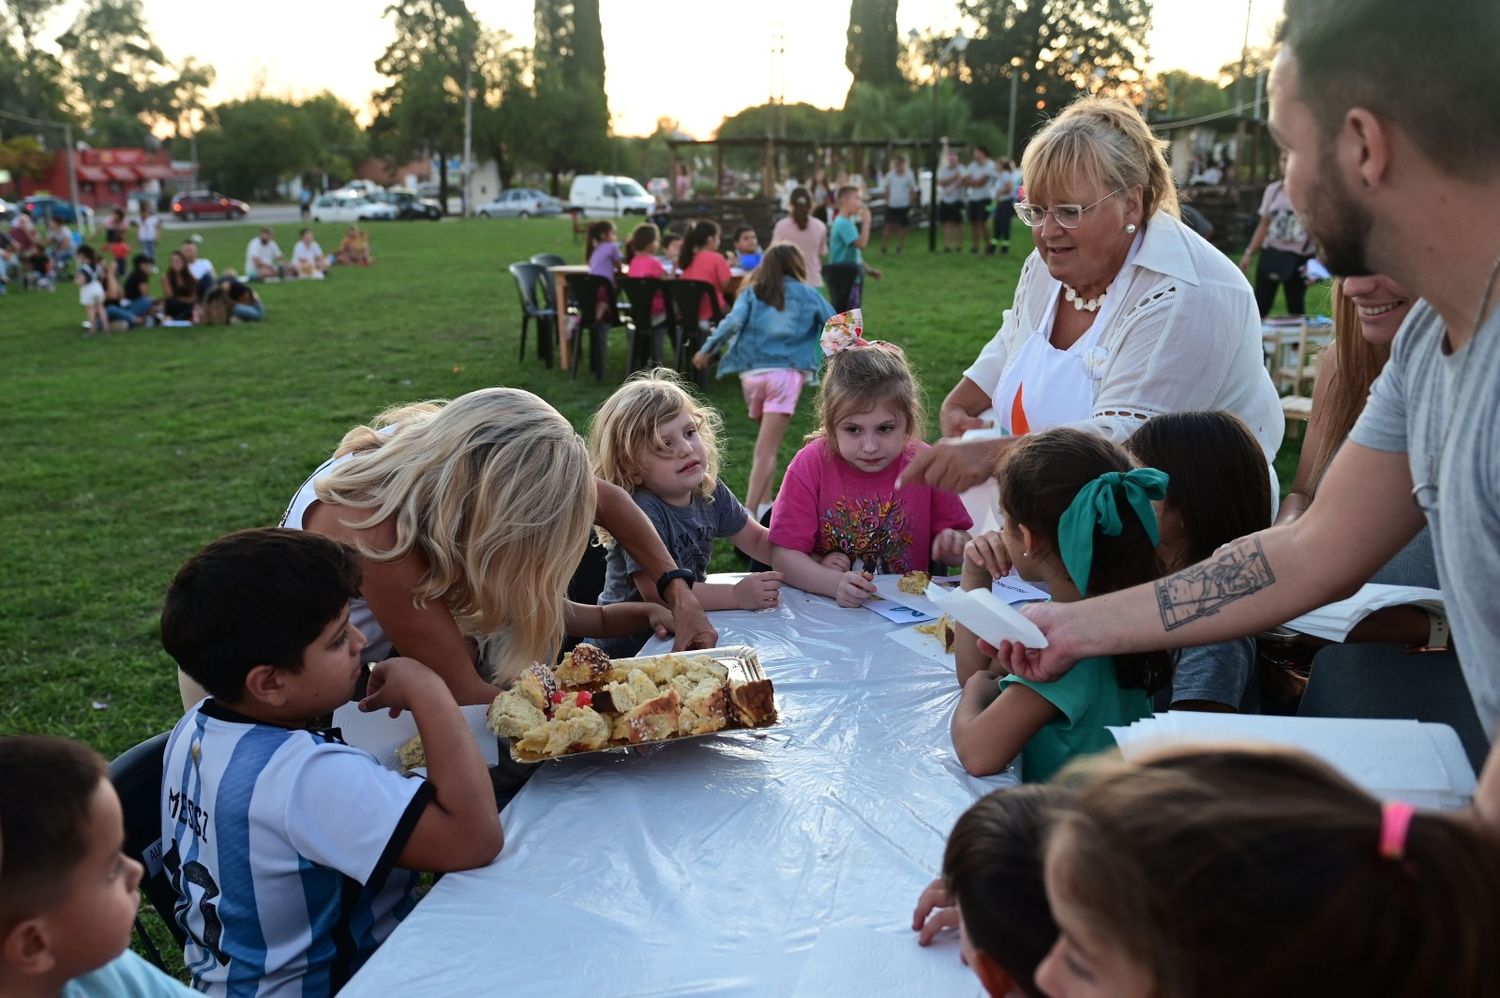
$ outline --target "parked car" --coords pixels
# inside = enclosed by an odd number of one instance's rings
[[[440,204],[435,199],[423,198],[410,191],[393,189],[372,195],[370,200],[390,205],[397,209],[397,218],[404,220],[419,219],[440,220],[444,213]]]
[[[341,190],[357,192],[373,199],[376,194],[383,193],[385,189],[373,181],[361,179],[356,179],[348,182]]]
[[[2,198],[0,198],[0,221],[9,221],[16,213],[16,207]]]
[[[628,177],[601,175],[582,175],[574,178],[570,189],[569,203],[588,217],[614,217],[632,214],[646,216],[653,208],[656,200],[635,181]]]
[[[32,217],[35,222],[42,222],[52,217],[58,218],[66,224],[76,224],[77,216],[74,207],[69,201],[50,195],[34,195],[22,199],[19,203],[20,211]]]
[[[243,201],[227,197],[217,192],[209,191],[194,191],[177,195],[172,201],[170,208],[173,218],[195,220],[201,218],[223,218],[236,219],[245,217],[249,211],[249,206]]]
[[[311,213],[314,222],[350,222],[372,220],[395,220],[398,216],[398,210],[392,205],[373,201],[367,198],[346,192],[333,192],[317,197],[312,206]]]
[[[481,218],[502,217],[516,217],[520,218],[550,216],[560,214],[564,206],[562,201],[539,190],[530,188],[514,188],[502,192],[494,201],[478,205],[474,211]]]

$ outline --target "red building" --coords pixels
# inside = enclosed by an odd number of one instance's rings
[[[174,186],[184,185],[192,179],[192,170],[174,168],[166,151],[148,152],[142,149],[85,149],[74,152],[80,202],[97,210],[127,205],[129,199],[144,196],[159,198],[164,183]],[[55,153],[53,163],[46,177],[39,181],[21,179],[22,197],[45,192],[66,199],[70,197],[67,152]]]

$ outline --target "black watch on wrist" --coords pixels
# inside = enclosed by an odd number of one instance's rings
[[[665,602],[667,598],[665,594],[667,589],[672,582],[679,579],[684,581],[690,590],[695,583],[695,574],[691,571],[680,567],[663,574],[657,581],[656,587],[661,598]]]

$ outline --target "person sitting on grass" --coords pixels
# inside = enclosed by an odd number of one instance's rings
[[[369,266],[374,262],[368,236],[358,225],[350,225],[335,254],[334,262],[342,265],[357,266]]]
[[[269,280],[279,280],[284,277],[286,272],[284,253],[274,239],[271,228],[263,227],[247,246],[244,271],[246,281]]]
[[[197,989],[214,993],[334,995],[414,906],[419,871],[455,871],[485,866],[500,852],[504,840],[484,760],[446,684],[426,666],[410,658],[393,658],[372,665],[360,710],[412,711],[425,753],[428,778],[408,778],[383,767],[372,755],[348,746],[326,724],[331,711],[354,698],[365,677],[364,636],[351,622],[350,602],[361,586],[359,555],[336,541],[307,532],[265,527],[231,534],[209,544],[180,569],[166,594],[161,619],[162,648],[208,693],[178,722],[167,742],[161,804],[165,867],[179,896],[178,922],[188,935],[183,957]]]
[[[193,323],[198,306],[199,284],[189,270],[185,254],[181,250],[171,252],[168,267],[162,276],[163,298],[163,314],[168,321],[183,323]]]
[[[195,993],[147,963],[128,949],[139,904],[143,865],[121,851],[125,837],[121,803],[109,779],[105,761],[92,748],[64,738],[16,734],[0,740],[0,849],[0,993],[13,998],[114,998],[185,998]]]
[[[305,228],[300,231],[298,240],[294,247],[292,265],[295,275],[300,278],[323,279],[329,266],[330,261],[314,237],[311,228]]]
[[[257,322],[264,318],[264,303],[252,288],[236,279],[232,273],[226,273],[205,299],[201,311],[201,322],[206,325],[228,325],[231,321],[244,322]]]
[[[193,237],[183,242],[180,248],[185,260],[189,272],[197,283],[199,302],[214,288],[216,271],[212,261],[199,255],[198,243],[202,240],[198,237]]]
[[[158,311],[157,304],[150,291],[150,279],[155,270],[154,258],[140,252],[132,258],[132,267],[124,282],[122,306],[138,324],[154,321],[153,314]]]

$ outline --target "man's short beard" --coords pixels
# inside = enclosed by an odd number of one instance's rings
[[[1371,276],[1373,272],[1366,262],[1367,245],[1373,223],[1370,213],[1351,197],[1338,171],[1333,152],[1333,142],[1328,142],[1320,152],[1318,166],[1318,179],[1308,192],[1311,210],[1303,214],[1309,234],[1318,245],[1320,259],[1334,276]]]

